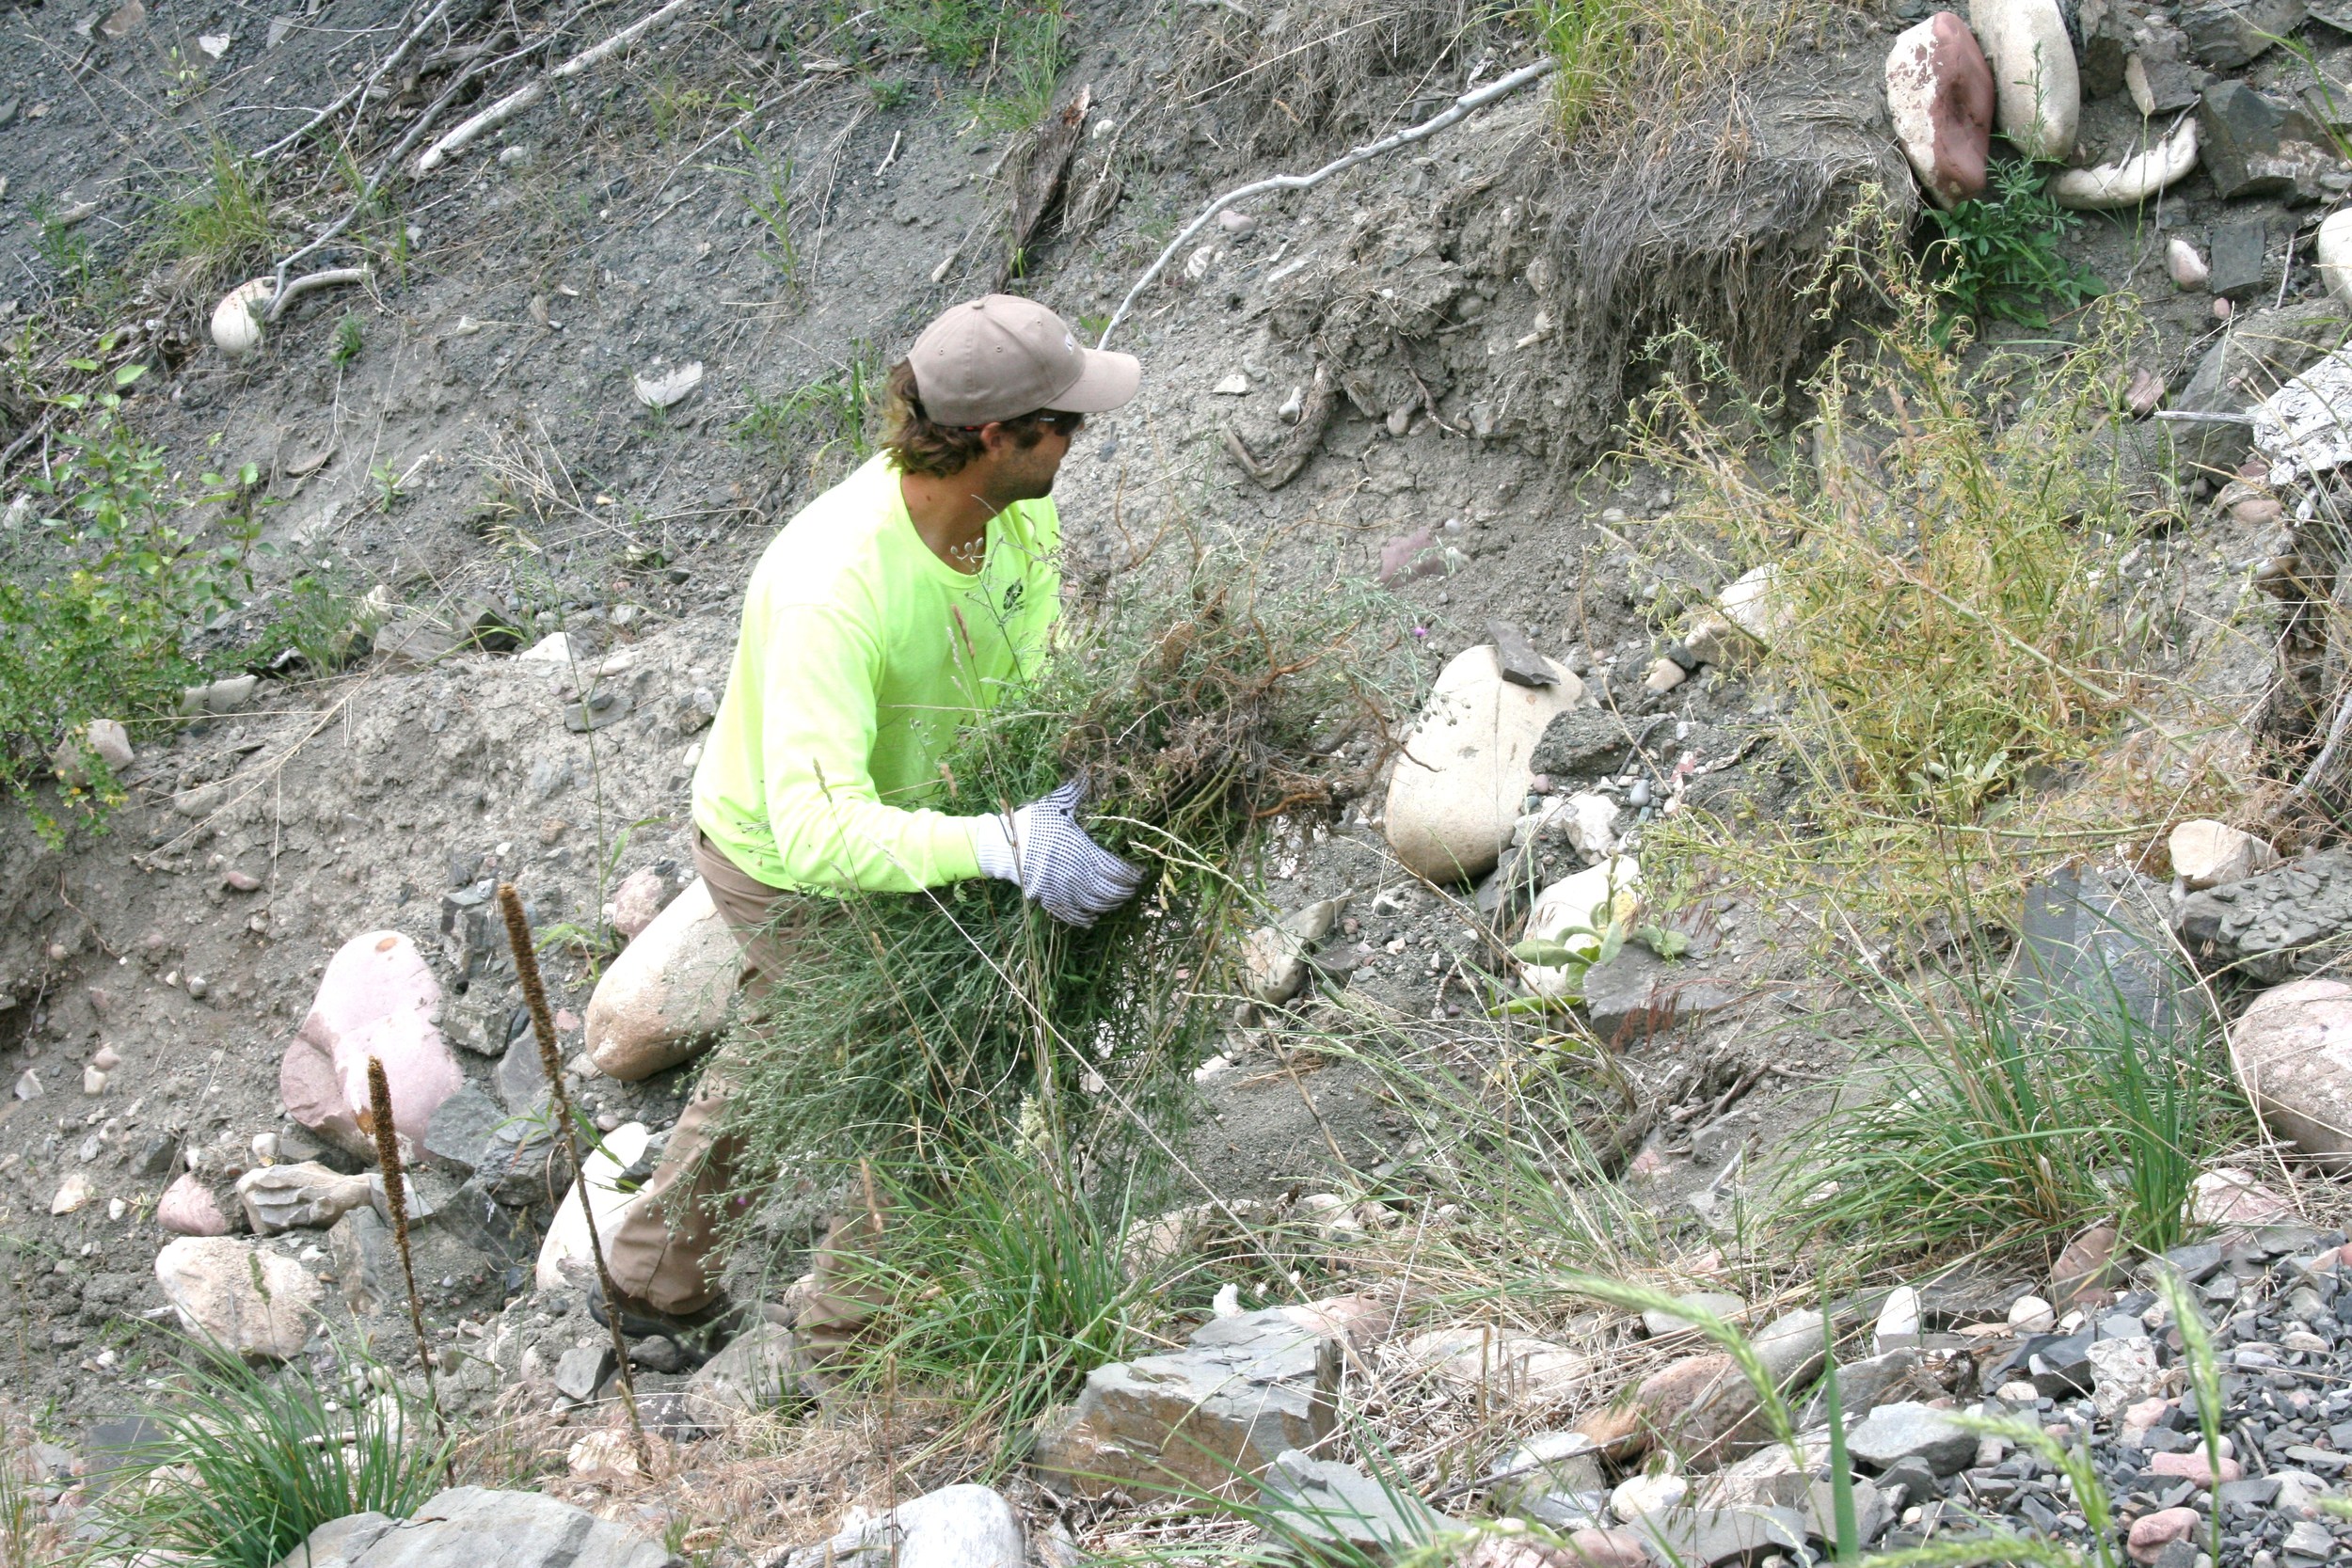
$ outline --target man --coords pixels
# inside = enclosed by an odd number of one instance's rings
[[[1036,669],[1058,610],[1058,519],[1048,493],[1085,416],[1125,404],[1140,381],[1133,356],[1084,349],[1055,312],[1025,299],[994,294],[953,308],[930,325],[890,375],[891,424],[882,451],[789,520],[752,575],[732,674],[693,780],[694,863],[744,953],[747,981],[787,982],[796,926],[845,893],[913,893],[981,875],[1015,881],[1057,920],[1086,926],[1134,895],[1142,873],[1092,843],[1077,821],[1078,783],[1007,816],[950,816],[926,805],[957,731]],[[729,1187],[738,1148],[721,1133],[725,1075],[707,1072],[639,1200],[628,1206],[607,1248],[626,1328],[645,1333],[688,1330],[719,1312],[716,1197]],[[851,1331],[871,1308],[822,1290],[843,1252],[869,1240],[878,1213],[835,1227],[818,1253],[815,1330]]]

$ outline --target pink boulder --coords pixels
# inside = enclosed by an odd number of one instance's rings
[[[326,966],[316,999],[281,1062],[280,1090],[289,1113],[297,1122],[364,1159],[373,1152],[359,1118],[369,1104],[368,1058],[383,1060],[396,1131],[413,1144],[422,1142],[437,1106],[462,1085],[462,1074],[437,1026],[440,990],[412,941],[398,932],[375,931],[352,938]]]
[[[162,1228],[177,1236],[215,1237],[228,1234],[230,1228],[210,1189],[190,1173],[183,1173],[168,1185],[158,1201],[155,1218]]]
[[[612,925],[625,940],[633,940],[653,922],[666,900],[667,888],[663,879],[651,867],[644,867],[630,874],[616,886],[611,899]]]
[[[1947,207],[1981,194],[1986,186],[1990,139],[1995,106],[1995,86],[1990,64],[1966,23],[1955,13],[1942,10],[1899,35],[1886,60],[1885,74],[1889,113],[1899,140],[1923,189],[1938,205]]]
[[[2207,1456],[2201,1447],[2188,1450],[2154,1453],[2148,1457],[2148,1473],[2188,1480],[2200,1487],[2210,1489],[2217,1481]],[[2238,1461],[2225,1457],[2220,1460],[2219,1481],[2224,1482],[2242,1479],[2244,1469]]]
[[[2202,1524],[2199,1514],[2190,1508],[2177,1507],[2152,1512],[2133,1521],[2127,1538],[2127,1553],[2136,1563],[2153,1564],[2165,1547],[2174,1541],[2190,1539]]]

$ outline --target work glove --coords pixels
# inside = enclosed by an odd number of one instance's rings
[[[1015,883],[1056,920],[1084,928],[1134,896],[1144,879],[1144,871],[1099,847],[1079,823],[1075,815],[1085,797],[1088,783],[1083,775],[1068,782],[1044,798],[1006,814],[970,817],[977,860],[983,874]]]

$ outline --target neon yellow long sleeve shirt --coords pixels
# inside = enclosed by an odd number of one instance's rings
[[[704,746],[693,784],[693,820],[743,872],[772,886],[814,892],[909,891],[978,876],[966,825],[923,803],[941,782],[937,766],[963,722],[991,707],[1041,657],[1058,607],[1058,519],[1050,499],[1017,503],[990,522],[982,571],[965,575],[944,562],[915,533],[890,455],[882,452],[793,516],[764,553],[750,580],[729,685]]]

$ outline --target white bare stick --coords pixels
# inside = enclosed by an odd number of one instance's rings
[[[368,92],[388,73],[398,67],[423,38],[445,16],[451,0],[439,0],[390,55],[361,80],[292,133],[258,150],[253,156],[258,160],[266,160],[298,143],[312,131]]]
[[[1486,86],[1462,95],[1453,104],[1431,119],[1389,136],[1359,147],[1307,175],[1273,177],[1234,189],[1210,201],[1194,220],[1169,243],[1130,290],[1102,333],[1096,347],[1103,348],[1144,292],[1180,250],[1222,211],[1239,201],[1265,193],[1308,190],[1345,170],[1433,135],[1554,71],[1557,62],[1548,58],[1524,67]]]
[[[294,299],[304,293],[323,287],[367,283],[373,275],[365,266],[324,270],[289,280],[262,314],[262,320],[274,322]]]
[[[420,155],[416,166],[418,174],[428,173],[474,140],[541,101],[547,94],[548,84],[572,78],[606,60],[686,8],[692,0],[670,0],[663,6],[596,45],[569,58],[453,128]]]

